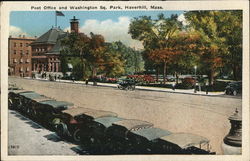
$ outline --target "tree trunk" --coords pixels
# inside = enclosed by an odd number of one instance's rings
[[[239,72],[241,71],[238,71],[238,67],[235,63],[233,66],[233,74],[234,80],[238,80],[239,76]]]
[[[82,66],[82,79],[85,79],[85,65],[83,55],[83,49],[80,50],[80,55]]]
[[[83,57],[81,57],[82,69],[82,75],[83,73],[82,77],[84,81],[85,78],[85,65]]]
[[[213,85],[214,83],[214,69],[210,69],[208,76],[209,78],[209,85]]]
[[[165,61],[164,63],[163,76],[163,84],[166,84],[166,73],[167,63]]]
[[[156,69],[156,82],[160,81],[159,80],[159,66],[157,64]]]
[[[179,74],[176,72],[175,71],[176,84],[178,84],[179,78]]]
[[[97,85],[96,74],[96,68],[97,67],[93,66],[92,76],[93,80],[93,84],[94,86]]]

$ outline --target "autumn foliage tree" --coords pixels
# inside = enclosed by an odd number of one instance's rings
[[[142,16],[138,18],[134,18],[131,22],[129,28],[129,32],[134,40],[135,39],[142,41],[143,43],[146,55],[146,59],[148,59],[152,60],[155,64],[163,63],[163,75],[164,83],[165,85],[166,79],[166,72],[167,64],[170,60],[171,55],[176,53],[175,49],[173,49],[170,42],[173,36],[180,30],[180,26],[181,24],[177,19],[178,15],[172,15],[171,17],[167,18],[162,14],[160,14],[156,20],[152,20],[150,16]]]
[[[121,61],[118,53],[110,52],[103,36],[101,35],[95,34],[91,32],[90,37],[86,35],[83,33],[78,34],[74,33],[72,33],[67,36],[61,41],[62,45],[62,49],[61,53],[62,57],[72,57],[75,62],[78,62],[79,58],[81,61],[79,62],[81,62],[80,66],[82,66],[83,79],[84,79],[90,76],[86,73],[88,73],[88,69],[91,70],[91,77],[96,77],[98,71],[102,72],[108,75],[113,75],[123,73],[121,66],[123,66],[123,62]]]
[[[210,84],[213,84],[215,75],[217,69],[225,67],[232,69],[234,77],[234,79],[238,79],[240,77],[235,73],[241,73],[242,61],[242,11],[190,11],[185,13],[185,17],[189,23],[189,30],[194,30],[198,32],[200,36],[199,50],[200,58],[200,62],[203,67],[203,69],[208,75]]]

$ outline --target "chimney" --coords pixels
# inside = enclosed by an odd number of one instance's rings
[[[76,19],[74,15],[73,20],[72,18],[70,22],[71,26],[71,33],[76,32],[74,33],[79,33],[79,21],[78,20],[80,19]]]

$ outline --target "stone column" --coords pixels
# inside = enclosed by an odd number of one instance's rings
[[[52,64],[52,72],[54,72],[55,65],[53,61]]]
[[[42,63],[42,70],[40,71],[44,72],[44,63]]]
[[[58,72],[58,63],[56,63],[56,72]]]
[[[33,69],[31,70],[36,71],[36,64],[37,63],[33,62]]]

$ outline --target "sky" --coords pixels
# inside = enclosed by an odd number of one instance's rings
[[[83,32],[88,35],[91,32],[98,34],[102,34],[107,42],[119,41],[123,42],[127,46],[139,49],[143,48],[141,42],[132,39],[128,32],[130,21],[132,19],[143,15],[150,16],[154,19],[161,13],[168,17],[173,14],[179,15],[179,20],[184,21],[183,11],[76,11],[62,11],[65,16],[57,16],[57,26],[58,26],[65,31],[70,31],[70,20],[75,16],[79,21],[79,26],[80,32]],[[14,37],[21,35],[25,35],[28,37],[40,36],[46,32],[53,27],[55,27],[55,11],[15,11],[10,13],[10,35]]]

